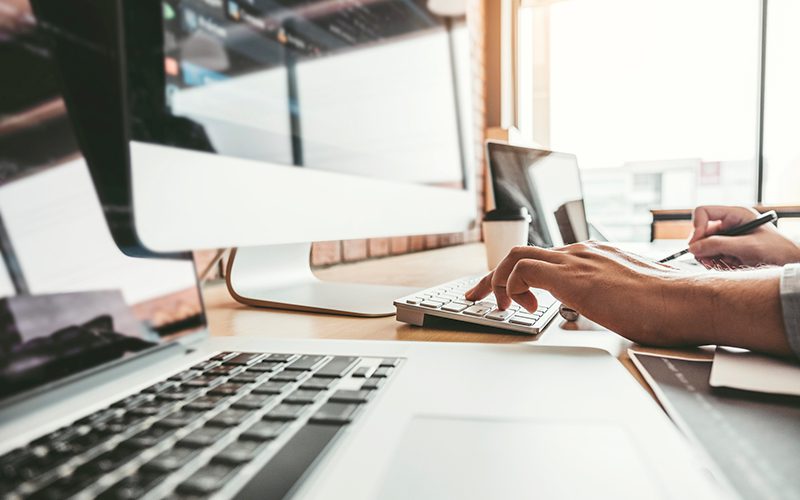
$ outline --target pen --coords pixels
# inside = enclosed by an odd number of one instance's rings
[[[743,235],[764,224],[773,222],[779,218],[774,210],[771,210],[762,214],[757,218],[744,224],[717,233],[714,235],[727,236],[732,236]],[[664,263],[675,259],[689,252],[689,248],[680,251],[658,261],[660,263]]]

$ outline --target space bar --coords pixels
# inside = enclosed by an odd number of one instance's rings
[[[339,425],[309,424],[303,426],[237,494],[237,498],[257,498],[267,500],[284,498],[299,479],[343,426]]]

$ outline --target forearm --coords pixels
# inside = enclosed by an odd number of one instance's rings
[[[787,339],[783,322],[780,293],[781,268],[767,268],[755,270],[731,272],[687,278],[688,282],[681,300],[680,320],[685,324],[685,331],[688,336],[706,343],[739,347],[782,356],[792,356],[793,354]]]

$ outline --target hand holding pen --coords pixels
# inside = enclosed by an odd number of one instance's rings
[[[712,231],[708,218],[708,212],[712,207],[700,207],[695,212],[693,220],[695,228],[689,247],[658,261],[660,263],[668,262],[691,252],[700,260],[703,258],[702,252],[711,257],[736,257],[736,255],[728,253],[737,244],[725,240],[731,237],[745,235],[750,233],[762,226],[778,219],[776,212],[772,210],[764,213],[753,219],[725,228],[725,219],[714,221]],[[712,208],[737,208],[735,215],[744,215],[740,210],[748,211],[739,207],[714,207]],[[730,210],[722,214],[731,214]],[[740,259],[739,265],[743,264]],[[729,216],[728,220],[734,218]]]

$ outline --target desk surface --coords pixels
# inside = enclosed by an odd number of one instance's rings
[[[417,327],[398,322],[394,317],[374,318],[359,318],[322,314],[252,308],[240,304],[231,299],[223,283],[211,283],[204,288],[204,296],[211,333],[215,336],[231,335],[305,339],[311,338],[503,343],[531,342],[528,336],[507,334],[501,331],[458,322],[437,322],[434,326]],[[426,288],[460,277],[487,272],[483,244],[470,244],[331,267],[316,272],[324,280],[411,286]],[[584,319],[570,324],[557,316],[535,343],[541,345],[578,346],[601,348],[616,356],[643,386],[647,386],[627,356],[629,341]]]

